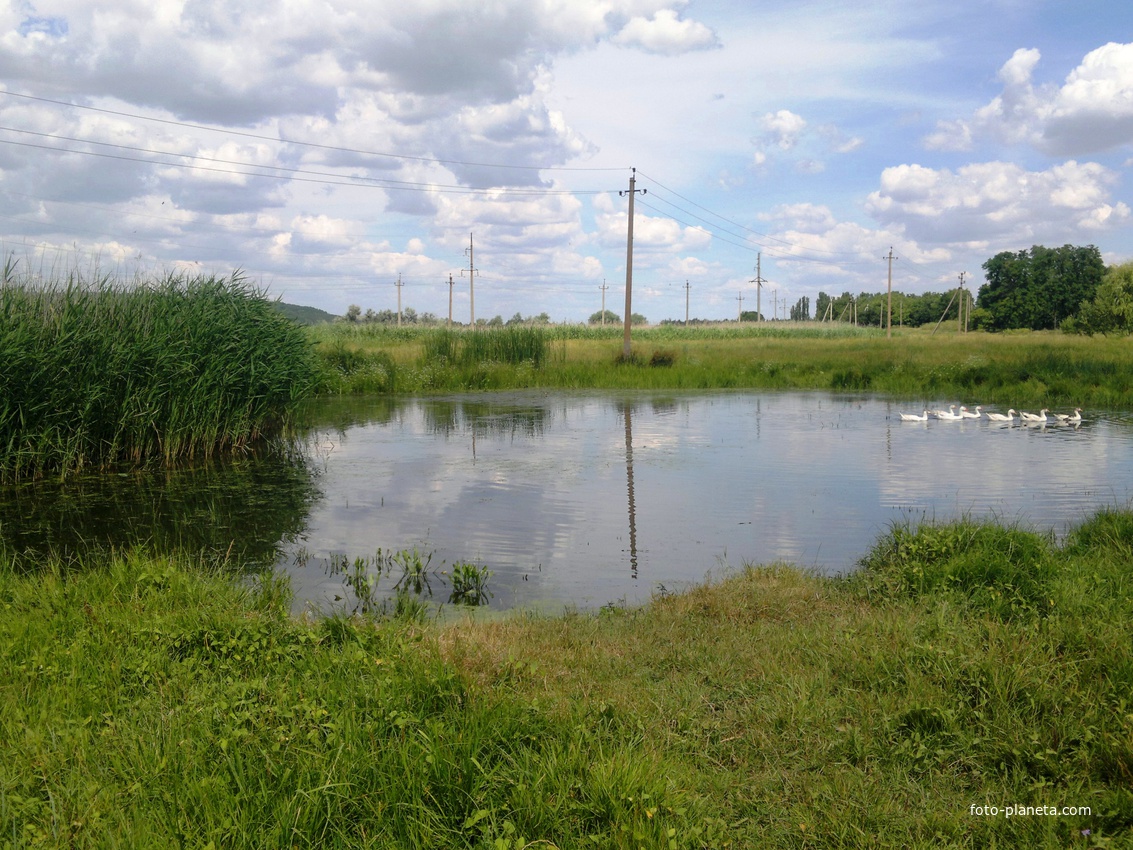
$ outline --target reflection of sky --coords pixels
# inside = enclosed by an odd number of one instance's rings
[[[352,557],[413,547],[434,553],[434,568],[465,560],[491,568],[496,607],[544,601],[591,606],[619,600],[641,601],[661,585],[673,589],[700,580],[723,565],[785,561],[830,572],[849,570],[894,520],[991,515],[1058,532],[1099,505],[1125,504],[1133,487],[1133,434],[1113,422],[1086,422],[1080,429],[1000,427],[984,421],[901,423],[889,401],[798,393],[752,393],[648,396],[544,395],[531,393],[414,401],[376,423],[347,426],[321,456],[323,500],[312,511],[304,546],[317,559],[336,552]],[[297,595],[318,600],[338,585],[309,566],[291,571]],[[636,535],[630,540],[625,410],[630,415]]]

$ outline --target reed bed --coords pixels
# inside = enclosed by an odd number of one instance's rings
[[[319,367],[304,331],[279,314],[238,272],[226,278],[173,274],[151,281],[84,280],[78,273],[59,281],[7,279],[0,289],[0,478],[14,479],[155,462],[170,464],[236,452],[283,433],[297,404],[314,389]]]

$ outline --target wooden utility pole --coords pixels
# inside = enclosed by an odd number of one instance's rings
[[[394,285],[397,287],[398,303],[398,315],[397,326],[401,328],[402,322],[401,290],[403,284],[401,278],[401,274],[399,273],[397,281]]]
[[[894,259],[898,259],[893,254],[892,245],[887,256],[888,262],[888,284],[887,307],[887,338],[891,338],[892,318],[892,264]]]
[[[605,327],[606,321],[605,293],[608,287],[604,278],[603,284],[600,288],[602,293],[601,308],[601,326]]]
[[[448,327],[451,327],[452,323],[453,303],[453,287],[454,283],[452,274],[450,272],[449,279],[449,300],[448,323]]]
[[[690,283],[686,278],[685,290],[686,288],[686,316],[685,323],[687,327],[689,323],[689,303]]]
[[[625,298],[624,332],[623,345],[623,358],[627,360],[631,357],[632,274],[634,209],[634,199],[636,192],[647,193],[646,189],[638,190],[635,187],[636,168],[632,168],[629,189],[627,249]],[[619,191],[620,196],[628,193]]]

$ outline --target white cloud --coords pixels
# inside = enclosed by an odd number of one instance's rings
[[[677,253],[706,248],[712,241],[711,234],[702,228],[682,225],[674,219],[647,215],[635,210],[634,221],[634,242],[635,252],[652,253]],[[613,246],[626,244],[628,225],[628,204],[615,202],[610,195],[603,194],[595,197],[596,223],[599,229],[599,242]]]
[[[807,125],[805,119],[789,110],[781,109],[774,113],[767,113],[761,118],[760,125],[764,132],[760,142],[767,146],[774,146],[784,151],[793,150]]]
[[[1060,244],[1082,238],[1101,227],[1112,227],[1129,220],[1130,210],[1124,203],[1110,199],[1118,175],[1098,164],[1069,161],[1040,172],[1028,171],[1016,164],[1003,162],[974,163],[955,170],[932,169],[917,165],[903,165],[884,169],[879,189],[868,196],[866,210],[883,225],[900,227],[916,240],[939,244],[982,242],[996,240],[1029,244],[1033,241],[1055,240]]]
[[[767,112],[759,120],[761,134],[756,139],[752,162],[756,169],[766,165],[771,157],[781,158],[793,152],[797,157],[792,164],[797,173],[809,175],[821,174],[827,168],[823,157],[828,154],[849,154],[861,148],[864,142],[860,137],[848,136],[835,124],[828,123],[812,127],[806,119],[791,110],[781,109],[774,112]]]
[[[715,34],[710,28],[699,22],[680,19],[673,9],[660,9],[650,18],[634,17],[611,39],[614,43],[624,46],[635,46],[652,53],[672,55],[717,47],[719,42]]]
[[[1003,91],[969,118],[942,122],[922,142],[931,150],[970,150],[975,137],[988,137],[1014,144],[1026,144],[1044,153],[1056,156],[1079,156],[1133,144],[1133,43],[1109,43],[1088,53],[1061,85],[1036,85],[1033,79],[1041,58],[1038,49],[1018,49],[999,70],[998,77],[1003,84]]]

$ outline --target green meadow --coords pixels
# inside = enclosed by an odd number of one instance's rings
[[[575,326],[517,327],[473,331],[341,324],[320,326],[309,331],[325,368],[320,389],[332,393],[388,392],[417,393],[528,388],[563,389],[805,389],[878,393],[914,401],[957,400],[965,404],[1126,409],[1133,407],[1133,349],[1127,337],[1083,336],[1051,332],[1003,333],[957,333],[956,329],[896,329],[890,340],[883,331],[836,324],[786,322],[685,328],[672,325],[634,330],[631,359],[622,359],[622,330]],[[496,349],[489,351],[486,340],[496,340]]]
[[[875,544],[853,576],[825,579],[785,565],[746,569],[639,608],[423,624],[417,615],[290,617],[285,584],[267,575],[239,582],[199,557],[112,553],[85,565],[6,561],[0,571],[0,840],[3,847],[744,848],[1133,847],[1133,644],[1133,512],[1103,510],[1056,545],[1048,533],[976,523],[894,528]]]

